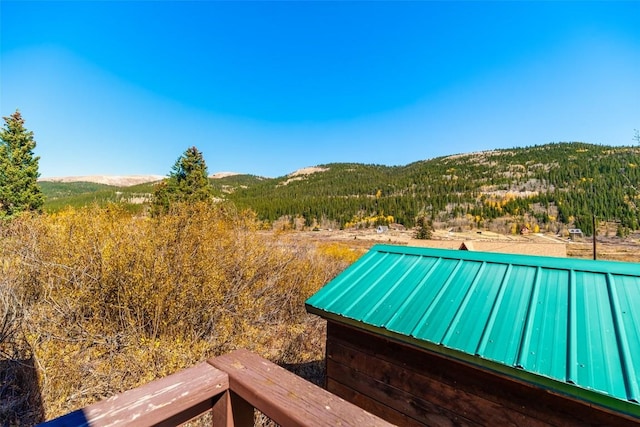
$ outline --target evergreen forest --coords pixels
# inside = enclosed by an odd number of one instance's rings
[[[427,215],[432,221],[447,225],[457,218],[470,216],[479,228],[499,218],[509,217],[537,223],[541,228],[552,222],[581,229],[588,235],[592,234],[592,214],[600,221],[617,222],[624,231],[639,229],[640,214],[637,208],[640,180],[640,148],[603,146],[583,143],[560,143],[531,147],[489,151],[437,158],[394,167],[374,165],[336,163],[317,166],[323,171],[292,178],[262,179],[257,178],[253,181],[235,176],[216,180],[215,185],[239,206],[253,209],[261,219],[272,222],[282,217],[303,217],[307,226],[329,221],[341,228],[366,223],[369,218],[376,225],[394,222],[411,228],[418,216]]]
[[[511,224],[511,231],[523,224],[549,231],[557,231],[563,227],[580,228],[587,236],[593,233],[592,219],[616,223],[618,234],[622,235],[640,228],[640,213],[638,209],[640,178],[640,147],[618,147],[572,142],[455,155],[414,162],[404,166],[391,166],[351,163],[337,163],[317,165],[315,173],[299,173],[276,178],[266,178],[250,175],[236,175],[211,180],[217,197],[232,201],[240,208],[248,208],[255,212],[259,219],[269,224],[286,219],[294,228],[303,218],[305,227],[365,227],[394,223],[413,228],[418,217],[427,217],[438,227],[453,227],[462,219],[467,227],[487,228],[500,221]],[[108,199],[108,186],[96,187],[97,192],[76,191],[63,195],[59,186],[81,186],[81,183],[69,184],[42,183],[47,200],[46,209],[53,210],[81,199],[85,203],[93,197],[98,202]],[[131,197],[152,191],[153,185],[147,184],[125,189],[111,188],[112,197],[126,202]]]

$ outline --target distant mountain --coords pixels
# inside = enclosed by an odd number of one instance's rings
[[[335,163],[300,169],[284,177],[266,178],[252,175],[223,173],[211,180],[218,196],[233,201],[238,207],[253,209],[261,219],[271,222],[287,218],[290,227],[298,224],[296,218],[303,219],[306,226],[347,227],[364,227],[393,222],[412,227],[417,216],[426,216],[440,227],[476,228],[490,228],[506,232],[527,228],[556,231],[568,226],[581,228],[589,235],[592,231],[592,217],[618,225],[617,233],[640,229],[640,192],[640,147],[614,147],[574,142],[461,154],[420,161],[403,166],[390,166],[351,163]],[[131,191],[153,190],[147,185]]]
[[[71,183],[83,182],[101,184],[119,187],[125,187],[159,181],[167,177],[166,176],[160,175],[91,175],[87,176],[76,176],[54,177],[48,177],[40,178],[39,181],[44,182]],[[220,179],[238,175],[242,175],[235,172],[217,172],[208,177],[212,179]]]
[[[219,179],[232,176],[239,175],[241,174],[234,172],[217,172],[209,176],[209,178],[214,179]]]
[[[157,175],[92,175],[90,176],[80,176],[58,177],[40,178],[39,181],[44,182],[56,182],[60,183],[83,182],[95,183],[121,187],[125,187],[162,180],[165,176]]]
[[[519,229],[527,225],[554,232],[568,224],[584,230],[589,235],[592,231],[592,214],[599,220],[617,223],[624,230],[640,228],[640,213],[636,206],[640,201],[640,147],[615,147],[577,143],[557,143],[531,147],[495,150],[441,157],[417,162],[404,166],[390,166],[341,163],[318,165],[314,173],[259,180],[232,189],[227,197],[241,207],[251,208],[263,219],[274,221],[284,216],[302,216],[307,225],[333,222],[332,226],[366,226],[386,222],[389,215],[396,222],[413,227],[416,216],[425,215],[434,222],[446,227],[496,227],[501,231],[509,231],[515,226]]]

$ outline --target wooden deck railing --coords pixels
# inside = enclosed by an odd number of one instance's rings
[[[390,426],[387,422],[262,358],[245,350],[239,350],[210,360],[198,365],[115,396],[42,424],[47,427],[76,426],[160,426],[178,425],[211,411],[214,426],[245,427],[254,425],[254,407],[281,426]]]

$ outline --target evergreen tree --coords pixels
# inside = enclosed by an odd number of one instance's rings
[[[36,145],[32,132],[27,130],[24,126],[24,120],[18,110],[11,115],[3,118],[5,123],[0,132],[0,218],[12,217],[23,211],[41,211],[44,201],[44,197],[37,182],[39,175],[38,167],[39,157],[34,155],[33,151]]]
[[[416,228],[415,239],[432,239],[433,226],[431,221],[424,214],[416,218]]]
[[[184,152],[178,159],[174,165],[169,175],[156,189],[154,195],[154,213],[165,212],[168,210],[170,204],[174,202],[185,202],[190,203],[194,202],[211,200],[213,195],[213,188],[208,178],[208,173],[206,164],[202,154],[196,147],[191,147]]]

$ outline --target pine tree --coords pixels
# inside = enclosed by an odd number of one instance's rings
[[[433,226],[431,221],[424,214],[416,218],[416,228],[415,239],[432,239]]]
[[[158,185],[154,194],[154,200],[153,204],[155,213],[166,212],[170,204],[176,202],[186,202],[188,203],[211,200],[213,196],[213,188],[208,178],[208,173],[206,164],[202,154],[196,147],[191,147],[184,152],[178,159],[174,165],[167,179]]]
[[[34,155],[33,151],[36,145],[33,134],[24,127],[24,120],[18,110],[11,115],[3,118],[5,123],[0,132],[0,218],[10,218],[24,211],[33,211],[40,212],[44,201],[44,197],[36,181],[39,176],[38,165],[39,157]]]

